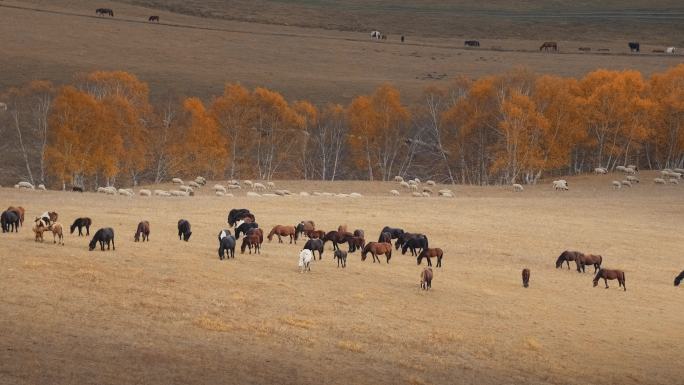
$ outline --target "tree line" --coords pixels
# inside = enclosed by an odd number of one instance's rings
[[[409,105],[402,102],[399,90],[388,84],[378,87],[372,94],[357,96],[346,105],[336,104],[315,105],[305,100],[288,101],[278,92],[261,87],[249,89],[237,83],[227,84],[223,93],[208,100],[170,95],[150,101],[148,85],[129,73],[99,71],[76,75],[72,84],[57,87],[48,81],[36,81],[1,92],[0,99],[7,107],[0,110],[4,179],[23,180],[59,187],[73,186],[128,185],[201,175],[218,179],[310,179],[327,180],[350,179],[389,180],[396,175],[427,178],[449,183],[483,184],[536,183],[543,176],[584,173],[596,167],[612,168],[629,163],[652,169],[684,166],[684,64],[646,78],[638,71],[596,70],[579,79],[535,74],[523,69],[476,79],[460,77],[445,85],[426,87],[419,102]]]

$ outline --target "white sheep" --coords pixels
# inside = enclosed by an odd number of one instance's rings
[[[684,169],[680,168],[676,168],[672,171],[682,174],[684,174]]]
[[[47,190],[44,184],[39,184],[38,187],[39,190],[45,191]]]
[[[250,187],[254,186],[253,185],[253,182],[250,180],[247,180],[243,181],[244,184]]]
[[[167,191],[162,191],[159,195],[159,196],[166,197],[171,197],[171,194]]]
[[[215,191],[215,195],[217,196],[221,196],[221,197],[225,195],[226,194],[222,191]]]
[[[190,186],[194,188],[200,189],[199,188],[201,187],[200,184],[194,181],[191,181],[187,184]]]
[[[669,177],[671,172],[673,172],[673,171],[669,169],[665,169],[661,171],[661,176],[664,177]]]
[[[119,192],[118,191],[115,187],[111,186],[105,188],[105,193],[109,195],[115,195]]]
[[[416,191],[414,192],[412,192],[412,196],[415,197],[420,197],[424,196],[420,193]]]
[[[172,181],[173,184],[180,184],[180,185],[184,184],[183,180],[179,178],[173,178]]]
[[[416,184],[410,184],[410,189],[416,191],[418,190],[418,185]]]
[[[346,198],[350,196],[347,194],[341,193],[339,193],[335,195],[336,197],[341,198]]]
[[[390,195],[394,196],[398,196],[400,195],[399,191],[395,190],[391,190],[389,191]]]
[[[627,177],[626,175],[626,179],[632,183],[639,183],[639,181],[638,177],[632,175],[628,175]]]
[[[632,175],[636,173],[635,169],[628,167],[627,166],[624,170],[625,173],[628,174]]]
[[[304,191],[303,191],[299,193],[300,196],[307,197],[311,195],[308,192]]]
[[[118,194],[130,197],[133,195],[129,190],[125,189],[118,189]]]
[[[631,164],[626,166],[628,167],[626,168],[630,168],[636,171],[638,171],[638,169],[637,165]]]
[[[411,188],[410,187],[410,186],[407,182],[403,181],[401,182],[400,183],[400,187],[407,189]]]
[[[162,195],[162,193],[166,192],[165,190],[155,189],[157,190],[153,190],[155,191],[153,192],[155,196]]]
[[[561,190],[565,191],[569,190],[568,186],[567,181],[563,180],[555,180],[552,185],[555,190]]]
[[[258,182],[253,184],[253,189],[257,191],[264,191],[266,190],[266,186],[263,184]]]
[[[433,180],[429,180],[425,183],[429,186],[435,186],[436,184]]]
[[[421,183],[420,179],[418,178],[414,178],[414,181],[417,183]]]
[[[219,184],[217,184],[213,186],[214,191],[218,192],[222,192],[224,195],[227,191],[226,189],[223,185]]]
[[[622,180],[621,183],[623,186],[628,187],[632,187],[632,183],[630,181],[626,180]]]
[[[197,176],[195,179],[195,183],[199,184],[200,185],[205,185],[206,183],[206,178],[205,178],[201,176]]]
[[[362,194],[354,192],[353,192],[349,194],[349,196],[354,198],[358,198],[362,197]]]
[[[437,192],[441,195],[444,194],[453,194],[453,192],[449,189],[442,189]]]
[[[179,190],[180,190],[187,193],[194,192],[194,189],[188,185],[189,186],[184,185],[180,185],[182,186],[179,186]]]
[[[679,183],[678,179],[676,178],[670,178],[669,181],[670,184],[673,184],[678,185]]]
[[[266,185],[268,189],[274,189],[276,186],[274,182],[270,181],[266,183]]]
[[[180,197],[188,196],[189,195],[188,192],[177,190],[171,190],[169,192],[171,196]]]
[[[399,176],[395,176],[394,179],[395,182],[402,182],[404,181],[403,177]]]
[[[424,191],[420,194],[424,197],[428,197],[428,198],[432,195],[429,192],[425,191]]]
[[[625,166],[616,166],[615,169],[617,171],[624,172],[626,168]]]
[[[440,191],[439,196],[445,197],[452,198],[454,197],[453,193],[449,192],[441,192]]]
[[[602,167],[598,167],[594,169],[594,173],[597,174],[607,174],[607,169]]]
[[[335,194],[328,192],[322,192],[321,195],[327,197],[331,197]]]
[[[28,182],[24,181],[20,181],[16,186],[17,186],[20,188],[31,189],[31,190],[35,189],[34,185]]]
[[[282,196],[289,195],[283,190],[275,190],[274,193],[277,196]],[[266,196],[266,194],[263,195]]]
[[[670,172],[669,176],[676,179],[682,179],[682,174],[677,172]]]
[[[280,196],[278,194],[270,193],[265,193],[261,195],[264,197],[276,197]]]
[[[520,192],[524,191],[524,187],[520,184],[513,184],[512,187],[514,192]]]
[[[657,184],[666,184],[666,181],[662,178],[654,178],[654,183]]]
[[[232,190],[235,189],[241,189],[241,186],[238,184],[229,184],[227,187],[227,188]]]
[[[152,192],[150,190],[146,189],[142,189],[138,191],[140,196],[144,196],[148,197],[152,195]]]
[[[286,195],[293,195],[289,190],[285,189],[283,190],[282,190],[285,194]]]
[[[615,181],[612,181],[613,190],[614,189],[621,189],[622,185],[619,181],[614,180]]]
[[[255,192],[250,191],[245,194],[249,197],[260,197],[261,195]]]

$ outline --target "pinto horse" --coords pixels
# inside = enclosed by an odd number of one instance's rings
[[[380,263],[380,260],[378,256],[384,254],[386,257],[386,262],[388,265],[392,255],[392,245],[389,243],[369,242],[364,248],[362,252],[362,261],[365,261],[368,253],[370,252],[373,258],[373,263],[377,262]]]
[[[427,258],[428,266],[431,267],[432,265],[431,258],[436,257],[437,259],[437,263],[436,267],[442,267],[443,250],[440,248],[425,248],[417,257],[417,265],[421,264],[423,258]]]
[[[281,236],[289,236],[290,240],[290,244],[292,244],[294,240],[295,245],[298,238],[298,234],[294,226],[290,226],[276,225],[272,229],[268,235],[269,242],[272,241],[273,235],[277,235],[279,243],[283,243]]]
[[[236,240],[240,238],[240,234],[242,233],[246,234],[249,230],[256,228],[258,228],[258,224],[255,222],[244,222],[236,228],[235,233]]]
[[[556,268],[562,268],[562,265],[564,262],[567,263],[567,268],[570,269],[569,265],[570,261],[576,261],[577,257],[581,255],[582,255],[582,253],[577,251],[573,251],[565,250],[565,251],[561,253],[556,262]]]
[[[229,226],[233,227],[239,220],[243,220],[249,217],[253,223],[255,220],[255,216],[247,209],[231,209],[228,215],[227,221]]]
[[[586,272],[584,267],[587,265],[593,265],[595,268],[595,273],[600,269],[602,262],[602,255],[583,254],[579,254],[575,260],[577,271],[578,273],[582,272]]]
[[[625,273],[620,270],[613,270],[601,268],[597,273],[593,281],[593,285],[595,288],[598,284],[598,282],[602,277],[604,280],[606,290],[609,288],[607,282],[609,280],[617,279],[619,283],[619,286],[623,287],[624,291],[626,291],[625,278]]]

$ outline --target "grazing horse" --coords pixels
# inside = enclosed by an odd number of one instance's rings
[[[433,272],[431,267],[427,267],[423,269],[421,273],[420,280],[421,289],[426,290],[427,290],[431,289],[431,282],[433,278]]]
[[[309,220],[304,220],[295,226],[298,236],[301,236],[308,233],[310,231],[316,230],[315,229],[315,224],[313,221]]]
[[[315,259],[315,253],[312,252],[317,251],[319,252],[319,260],[322,259],[322,254],[324,250],[324,244],[323,240],[319,239],[310,239],[305,243],[304,248],[304,249],[311,250]]]
[[[400,237],[403,233],[404,235],[404,230],[400,228],[393,228],[386,226],[380,231],[381,237],[383,233],[389,233],[392,240]],[[378,241],[381,242],[381,240]]]
[[[19,217],[20,223],[20,225],[24,225],[23,224],[25,216],[25,209],[21,206],[13,207],[15,206],[11,206],[7,208],[7,211],[12,211],[16,213]]]
[[[395,249],[398,250],[410,239],[413,238],[417,238],[424,237],[427,239],[423,234],[417,233],[408,233],[404,232],[400,236],[396,238],[395,245]]]
[[[556,268],[562,268],[562,265],[564,262],[567,263],[567,267],[569,270],[569,265],[570,261],[576,261],[577,257],[581,255],[582,255],[582,253],[577,251],[573,251],[565,250],[565,251],[561,253],[556,262]]]
[[[353,236],[353,234],[348,232],[330,231],[322,238],[324,245],[327,241],[331,241],[333,244],[333,250],[338,250],[339,248],[338,244],[347,242],[349,238]]]
[[[365,234],[364,230],[360,229],[355,229],[353,233],[353,236],[356,237],[360,237],[365,238]]]
[[[431,267],[432,265],[431,258],[436,257],[437,259],[437,263],[436,267],[442,267],[443,250],[440,248],[425,248],[417,257],[417,264],[420,265],[423,258],[427,258],[428,266]]]
[[[134,236],[134,241],[139,243],[140,239],[141,234],[142,236],[142,240],[143,242],[148,241],[149,243],[150,226],[149,221],[144,220],[144,221],[139,222],[136,232]]]
[[[81,218],[77,218],[70,227],[70,234],[73,234],[77,227],[78,231],[78,236],[82,236],[82,228],[85,227],[86,231],[86,236],[89,236],[89,229],[92,223],[91,219],[87,217],[83,217]]]
[[[107,249],[110,250],[110,241],[111,243],[111,249],[115,251],[114,238],[114,232],[112,228],[100,228],[94,235],[92,239],[89,244],[89,250],[91,251],[95,249],[98,241],[100,245],[101,251],[105,251],[104,250],[105,243],[107,245]]]
[[[346,239],[349,246],[349,252],[354,252],[358,249],[362,249],[365,245],[365,239],[361,236],[353,236]]]
[[[338,268],[339,268],[341,264],[342,268],[346,268],[346,266],[347,252],[346,252],[342,250],[336,250],[334,253],[334,259],[337,259],[337,264]]]
[[[218,251],[219,259],[223,260],[227,250],[227,258],[234,258],[236,243],[236,239],[231,235],[229,234],[219,239],[219,247]]]
[[[640,44],[637,42],[629,42],[628,45],[630,49],[630,52],[640,52]]]
[[[7,210],[3,212],[0,216],[0,221],[3,233],[8,232],[17,232],[20,224],[20,218],[16,212]]]
[[[290,226],[276,225],[272,229],[268,235],[269,242],[272,241],[273,235],[277,235],[279,243],[283,243],[281,236],[289,236],[290,240],[290,244],[292,244],[294,240],[295,245],[298,238],[298,234],[294,226]]]
[[[83,187],[77,186],[73,186],[72,188],[72,192],[81,192],[81,194],[84,190]]]
[[[258,228],[258,224],[254,222],[244,222],[238,226],[235,230],[235,235],[236,239],[239,239],[241,233],[245,234],[250,230],[256,228]]]
[[[114,17],[114,13],[112,9],[106,8],[98,8],[96,11],[96,15],[101,16],[109,15],[110,17]]]
[[[583,254],[579,254],[575,260],[577,271],[578,273],[582,272],[586,272],[584,267],[587,265],[593,265],[595,268],[595,273],[600,269],[602,262],[602,255]]]
[[[402,247],[402,255],[405,255],[407,250],[410,249],[412,256],[416,256],[419,254],[415,251],[420,247],[421,251],[428,248],[428,241],[427,236],[421,234],[410,238],[406,240]]]
[[[593,281],[593,285],[595,288],[598,284],[598,281],[603,277],[605,284],[605,288],[608,289],[607,280],[617,279],[619,283],[619,286],[622,286],[626,292],[625,277],[625,273],[620,270],[613,270],[601,268],[597,273]]]
[[[464,43],[465,46],[468,47],[479,47],[480,45],[479,41],[475,40],[466,40]]]
[[[522,279],[523,287],[527,288],[529,285],[530,273],[530,269],[526,268],[522,270]]]
[[[679,286],[681,281],[684,280],[684,271],[682,271],[676,278],[675,276],[674,282],[674,286]]]
[[[388,265],[392,255],[392,245],[389,243],[369,242],[364,248],[362,254],[362,261],[366,261],[365,260],[369,251],[372,255],[374,264],[376,261],[380,264],[380,260],[378,256],[384,254],[386,257],[386,262]]]
[[[313,239],[321,239],[325,237],[326,233],[324,230],[308,230],[310,231],[306,231],[305,235],[306,234],[308,238]]]
[[[148,21],[149,22],[157,21],[155,22],[159,23],[160,21],[160,17],[156,15],[152,15],[154,16],[149,16]]]
[[[311,250],[306,249],[302,249],[299,256],[299,261],[300,273],[302,273],[306,271],[310,271],[310,265],[313,258],[313,254]]]
[[[53,243],[57,243],[57,237],[59,240],[59,245],[60,243],[63,247],[64,246],[63,235],[63,228],[61,224],[56,222],[51,224],[47,229],[53,233]]]
[[[388,232],[384,232],[380,234],[378,242],[391,243],[391,238],[392,240],[391,233]]]
[[[255,253],[260,254],[260,236],[258,232],[252,232],[247,234],[243,237],[243,241],[241,247],[241,253],[244,254],[246,248],[249,247],[249,253],[252,254],[252,248],[255,248]]]
[[[186,220],[181,218],[178,222],[178,232],[179,240],[183,240],[187,242],[190,238],[192,234],[191,227],[190,223]]]
[[[253,223],[255,220],[253,213],[252,215],[248,209],[231,209],[228,215],[227,221],[230,227],[233,227],[237,221],[242,220],[246,218],[250,218]]]
[[[539,51],[544,51],[548,52],[550,50],[557,52],[558,51],[558,47],[556,42],[545,42],[540,46]]]

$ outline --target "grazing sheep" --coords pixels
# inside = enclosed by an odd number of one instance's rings
[[[178,190],[172,190],[168,193],[172,196],[180,197],[183,196],[187,196],[189,195],[187,192]]]
[[[625,172],[626,168],[625,166],[616,166],[615,169],[616,171]]]
[[[300,253],[299,257],[299,261],[300,273],[302,273],[306,271],[310,271],[310,265],[313,258],[313,254],[311,250],[307,249],[303,249]]]
[[[679,184],[678,179],[674,178],[671,178],[667,181],[671,184],[673,184],[678,185]]]
[[[184,185],[183,185],[179,187],[180,191],[186,192],[187,193],[194,192],[194,189],[192,187]]]
[[[283,196],[288,195],[285,190],[276,190],[275,189],[274,194],[278,196]]]
[[[426,193],[432,194],[433,192],[433,190],[431,188],[427,187],[423,187],[422,192],[428,192]]]
[[[255,192],[250,191],[245,194],[249,197],[260,197],[261,195]]]
[[[614,181],[616,180],[612,181],[613,190],[614,189],[621,189],[622,185],[620,182],[621,181]]]
[[[552,184],[554,189],[556,190],[560,190],[565,191],[569,190],[569,188],[566,180],[554,180]]]
[[[162,195],[164,193],[168,193],[164,190],[156,189],[158,190],[154,190],[154,195],[157,196]]]
[[[35,189],[34,185],[30,183],[25,181],[21,181],[21,182],[14,186],[18,186],[20,188],[30,189],[33,190]]]
[[[434,186],[437,184],[432,180],[428,180],[426,183],[426,185],[430,186]]]
[[[47,190],[44,184],[39,184],[38,187],[39,190],[45,191]]]
[[[250,180],[246,180],[242,182],[244,183],[244,184],[250,187],[253,187],[253,182]]]
[[[394,196],[398,196],[401,194],[396,190],[391,190],[389,191],[390,195]]]
[[[198,188],[202,187],[198,183],[194,181],[191,181],[187,184],[190,186],[194,188],[200,189]]]
[[[118,192],[119,191],[115,188],[111,186],[105,188],[105,194],[110,195],[116,195]]]
[[[675,172],[682,174],[684,174],[684,169],[680,168],[675,168],[674,171]]]
[[[399,176],[395,176],[394,179],[395,182],[402,182],[404,181],[403,177]]]
[[[362,194],[354,192],[353,192],[349,194],[350,197],[357,198],[362,197]]]
[[[520,192],[524,191],[524,187],[520,184],[513,184],[512,187],[514,192]]]
[[[444,193],[439,193],[439,196],[450,198],[453,198],[454,196],[454,194],[450,192],[442,192]]]
[[[241,186],[237,184],[229,184],[227,187],[227,188],[232,190],[235,189],[241,189]]]
[[[632,185],[630,181],[626,180],[622,180],[621,183],[624,186],[628,187],[632,187]]]
[[[639,183],[639,181],[638,177],[632,175],[628,175],[627,177],[626,175],[626,180],[627,180],[634,184],[635,183]]]
[[[602,167],[598,167],[594,169],[594,173],[597,174],[607,174],[607,169]]]
[[[420,194],[424,197],[429,197],[432,195],[428,192],[425,191]]]
[[[422,197],[424,196],[420,193],[416,191],[417,192],[412,192],[412,196],[415,197]]]
[[[183,183],[182,179],[178,178],[173,178],[172,181],[173,184],[178,184],[182,185]]]
[[[118,194],[121,195],[127,196],[129,197],[133,196],[133,193],[127,189],[118,189]]]
[[[416,185],[419,183],[414,180],[409,180],[408,183],[410,185]]]
[[[338,193],[340,194],[336,194],[335,196],[341,198],[346,198],[350,196],[348,194]]]
[[[311,195],[308,192],[304,191],[303,191],[299,193],[300,196],[307,197]]]
[[[410,189],[414,191],[418,191],[418,185],[416,184],[411,184],[410,187]]]
[[[276,186],[274,182],[270,181],[266,183],[266,185],[268,189],[274,189]]]
[[[280,196],[278,194],[270,193],[264,193],[263,192],[262,197],[276,197]]]
[[[632,175],[636,173],[635,169],[628,167],[624,169],[624,171],[627,175],[628,174]]]
[[[666,184],[666,181],[662,178],[654,178],[654,183],[657,184]]]
[[[152,192],[149,190],[145,189],[141,189],[139,192],[139,195],[142,196],[146,196],[148,197],[152,195]]]
[[[636,172],[640,171],[638,170],[638,166],[636,165],[630,164],[632,165],[628,165],[627,168],[633,169]]]
[[[420,179],[418,178],[414,178],[414,181],[419,184],[421,183]]]
[[[321,195],[325,197],[331,197],[335,194],[328,192],[322,192]]]
[[[221,191],[215,191],[215,195],[218,196],[225,196],[225,193]]]
[[[677,179],[682,179],[682,174],[677,172],[672,172],[668,175],[671,177]]]
[[[257,191],[264,191],[266,190],[266,186],[264,184],[260,183],[254,183],[253,185],[253,189]]]
[[[407,189],[411,188],[410,187],[410,186],[407,182],[403,181],[401,182],[400,183],[400,187]]]
[[[206,178],[205,178],[201,176],[197,176],[195,180],[195,184],[196,183],[200,185],[206,185]]]

